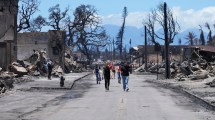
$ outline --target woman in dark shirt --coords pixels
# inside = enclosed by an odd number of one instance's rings
[[[107,62],[103,70],[104,77],[105,83],[105,89],[108,90],[109,90],[110,80],[110,69],[108,65],[108,64]]]
[[[123,85],[123,89],[124,91],[128,91],[130,89],[128,87],[129,75],[130,68],[128,64],[127,63],[126,61],[123,66],[121,68],[121,73]]]

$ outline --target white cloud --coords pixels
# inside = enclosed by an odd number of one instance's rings
[[[143,20],[147,14],[146,12],[133,12],[129,13],[126,19],[126,25],[129,26],[134,26],[138,28],[139,28],[143,27],[143,23],[142,25]],[[103,25],[104,24],[111,24],[121,26],[122,22],[122,15],[120,14],[111,14],[107,16],[102,16]]]
[[[215,7],[209,7],[199,10],[196,11],[192,9],[186,10],[184,11],[177,7],[173,8],[173,10],[175,14],[177,17],[179,23],[182,29],[182,31],[186,29],[195,27],[196,28],[200,26],[198,25],[204,26],[207,21],[210,25],[211,25],[215,23]]]
[[[111,14],[107,16],[101,16],[103,24],[107,24],[120,25],[121,21],[121,17],[120,16],[122,15],[118,14]]]
[[[174,14],[177,18],[178,22],[179,23],[181,27],[181,31],[185,30],[189,28],[198,28],[199,26],[200,25],[205,26],[203,25],[207,22],[211,25],[215,23],[215,7],[207,7],[200,10],[192,10],[194,9],[183,10],[179,7],[172,7]],[[127,17],[126,20],[126,25],[130,26],[134,26],[138,28],[144,27],[142,23],[144,18],[145,20],[147,13],[147,12],[130,12]],[[102,16],[103,24],[112,24],[116,25],[121,26],[122,22],[122,18],[121,14],[113,14],[106,16]]]

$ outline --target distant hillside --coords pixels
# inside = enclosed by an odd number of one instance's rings
[[[123,45],[124,44],[128,46],[129,46],[129,42],[130,38],[132,40],[132,44],[131,44],[132,46],[143,45],[144,43],[144,29],[142,28],[139,29],[135,27],[130,26],[126,26],[125,29]],[[186,42],[186,38],[185,40],[186,35],[190,32],[194,32],[197,37],[199,38],[200,34],[200,33],[199,29],[195,28],[190,28],[192,29],[188,29],[184,31],[183,31],[176,36],[174,42],[173,41],[172,45],[178,45],[178,39],[181,38],[182,40],[182,44],[185,44]],[[106,29],[107,34],[111,35],[109,36],[115,39],[116,41],[116,37],[118,32],[120,28],[120,26],[106,24],[106,25],[102,26]],[[159,43],[162,44],[165,42],[162,40],[158,40]],[[162,29],[161,29],[157,31],[156,32],[156,33],[162,33]],[[205,39],[207,38],[207,32],[204,33]],[[162,34],[158,34],[160,35]]]
[[[182,44],[184,44],[188,41],[184,38],[188,35],[189,32],[193,32],[196,36],[198,39],[200,36],[200,30],[197,28],[191,28],[189,29],[188,29],[180,33],[176,36],[173,44],[178,44],[178,39],[181,38],[182,40]],[[204,32],[205,40],[207,40],[207,37],[208,33],[206,32]]]
[[[137,27],[126,26],[125,28],[124,39],[123,44],[129,45],[130,38],[132,41],[132,46],[136,46],[142,44],[144,44],[144,39],[143,35],[141,37],[141,34],[143,34],[143,29],[142,28],[140,29],[135,28]],[[118,32],[120,28],[120,26],[112,25],[104,25],[104,27],[106,30],[107,34],[108,34],[113,38],[116,40],[116,37]]]

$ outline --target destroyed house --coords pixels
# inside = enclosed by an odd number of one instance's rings
[[[169,47],[169,51],[174,55],[175,55],[179,54],[182,49],[183,48],[187,46],[185,45],[170,45]],[[155,50],[154,45],[149,45],[148,44],[147,49],[148,54],[157,54],[157,53]],[[143,45],[139,45],[138,47],[141,52],[145,52],[145,46]],[[164,51],[164,45],[161,45],[161,49],[162,50],[158,51],[160,53]]]
[[[34,50],[45,50],[47,58],[49,58],[58,64],[64,69],[64,65],[65,45],[65,31],[51,30],[47,31],[49,32],[32,32],[18,33],[17,38],[17,54],[18,52],[17,58],[20,60],[24,60],[29,58],[34,52]]]
[[[215,60],[215,48],[214,46],[202,45],[200,46],[188,46],[183,48],[183,53],[184,59],[193,59],[191,60],[199,59],[203,59],[207,61],[208,62],[214,62]]]
[[[159,62],[163,61],[165,56],[164,55],[164,45],[161,45],[161,49],[159,51],[155,51],[155,46],[153,45],[149,45],[147,46],[148,62],[156,62],[157,60],[157,55],[158,53],[158,57],[159,61],[158,59]],[[184,45],[171,45],[169,46],[169,50],[170,60],[176,59],[174,60],[180,60],[182,48],[187,47]],[[144,59],[145,51],[145,46],[143,45],[139,45],[136,50],[136,52],[134,49],[132,54],[134,53],[138,53],[139,57],[137,58]]]

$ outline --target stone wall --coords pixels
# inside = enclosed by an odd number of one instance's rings
[[[27,59],[33,54],[33,50],[37,50],[46,49],[46,51],[48,52],[47,50],[49,50],[48,47],[49,40],[49,36],[48,32],[28,32],[24,33],[18,33],[17,38],[17,59],[22,60]]]

